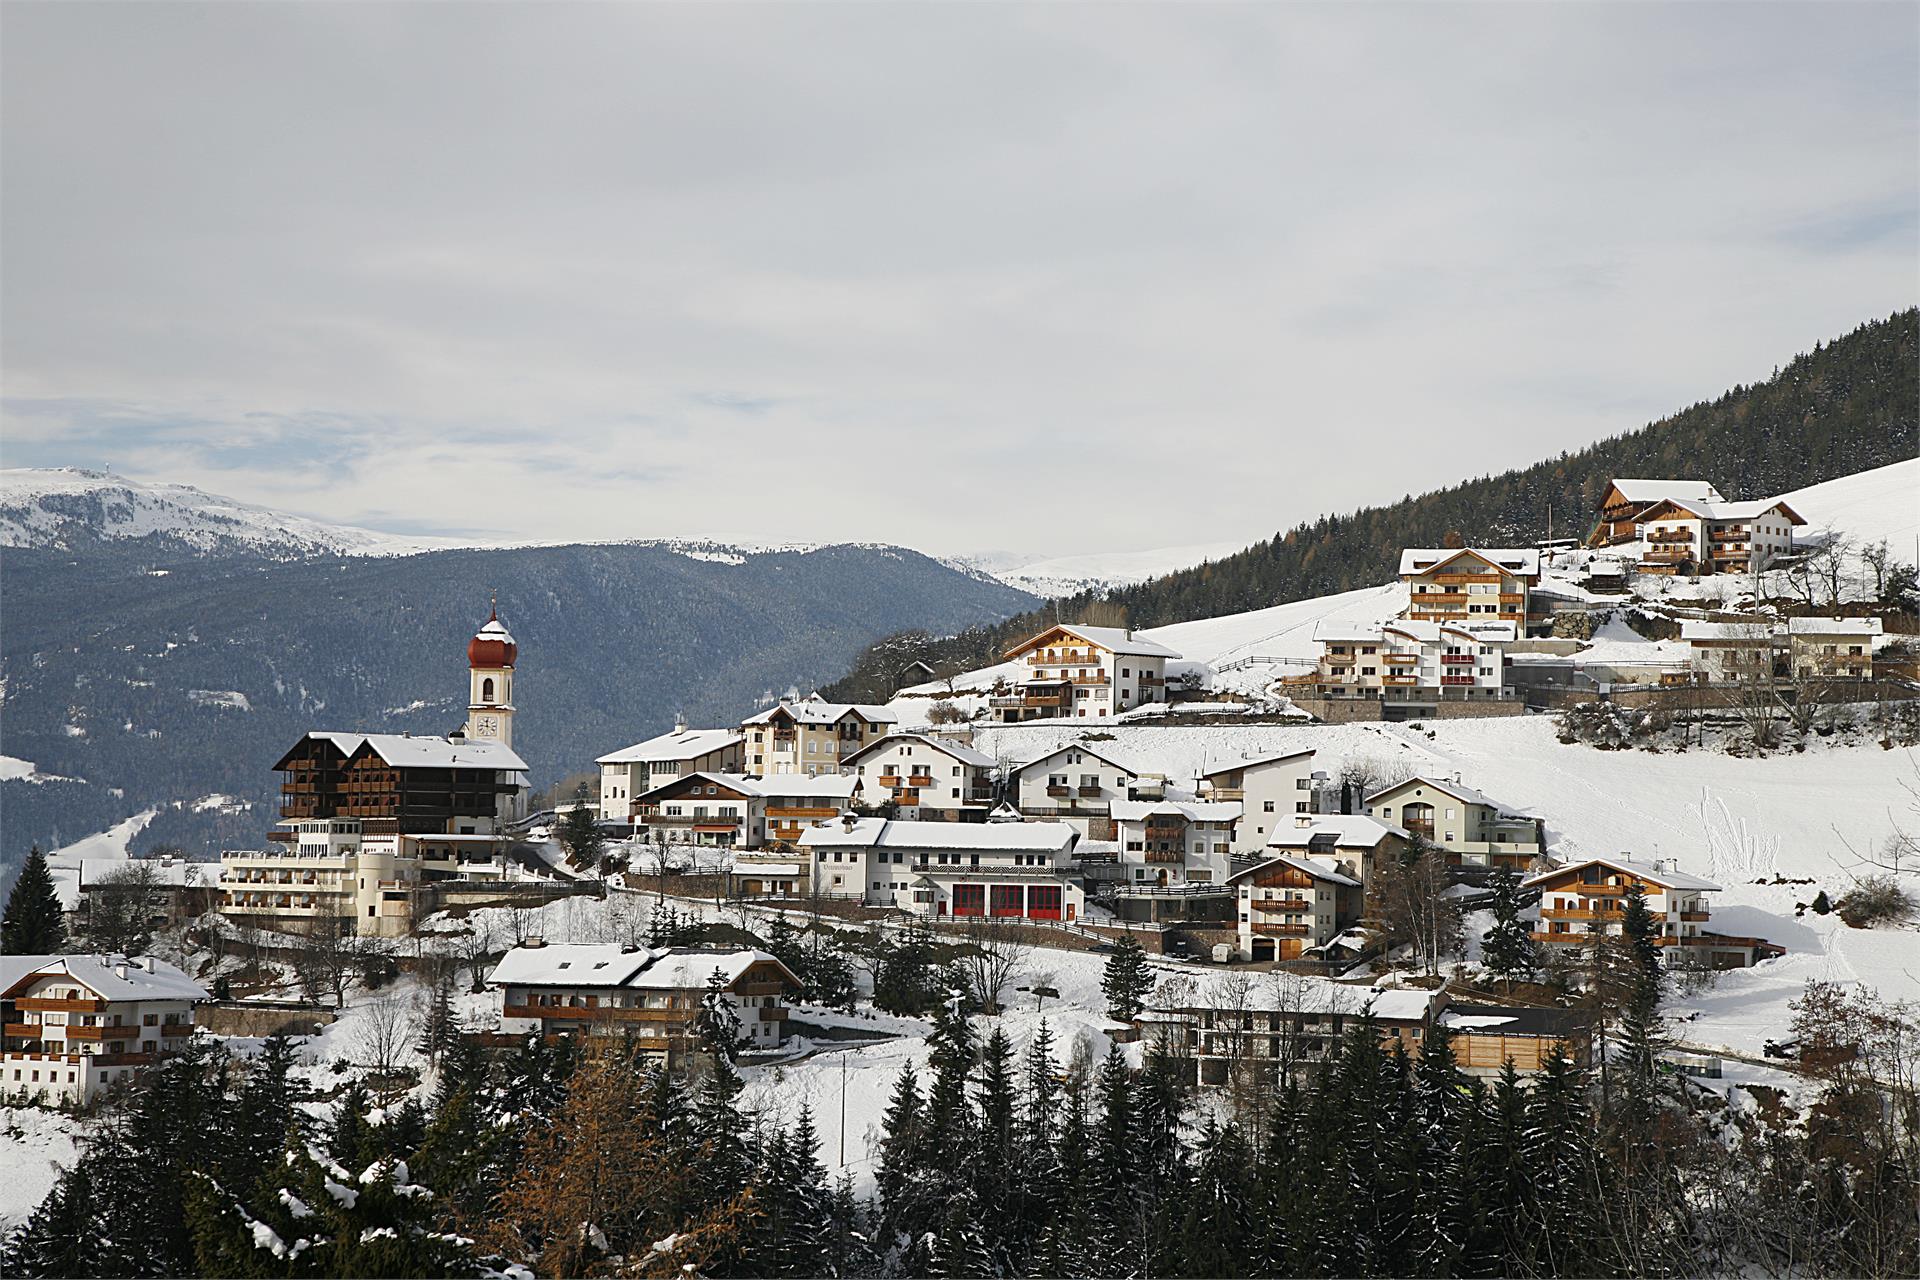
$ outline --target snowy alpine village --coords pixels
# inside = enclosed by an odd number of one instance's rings
[[[590,0],[0,0],[0,1279],[806,1280],[1920,1280],[1920,10],[1915,1],[1107,0]]]
[[[605,750],[573,784],[534,796],[514,735],[542,662],[499,607],[437,656],[468,714],[445,735],[318,723],[256,766],[278,776],[279,812],[250,847],[131,858],[124,829],[30,859],[7,899],[3,970],[8,1275],[1559,1275],[1717,1273],[1738,1263],[1797,1274],[1912,1274],[1915,1244],[1920,688],[1912,564],[1889,558],[1884,535],[1914,520],[1917,460],[1774,497],[1733,501],[1697,479],[1609,479],[1586,537],[1523,547],[1406,547],[1396,580],[1330,597],[1147,630],[1070,620],[1041,625],[974,670],[909,663],[881,703],[789,693],[723,724],[687,724]]]

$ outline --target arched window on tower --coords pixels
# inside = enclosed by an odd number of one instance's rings
[[[494,701],[494,679],[490,677],[483,680],[481,701],[489,704]]]

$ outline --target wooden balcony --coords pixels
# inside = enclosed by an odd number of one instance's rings
[[[1403,687],[1410,687],[1417,686],[1420,678],[1414,673],[1401,673],[1389,672],[1382,677],[1383,683],[1390,686]]]
[[[1065,785],[1050,785],[1046,789],[1046,794],[1050,797],[1066,797],[1072,795],[1072,787]]]
[[[1710,913],[1704,910],[1690,911],[1683,911],[1679,912],[1679,919],[1684,922],[1695,923],[1707,923],[1710,918]]]
[[[1418,663],[1419,658],[1417,654],[1397,653],[1390,653],[1383,656],[1383,660],[1390,665],[1410,665]]]
[[[1149,863],[1182,863],[1185,858],[1184,850],[1146,850],[1144,854],[1144,860]]]
[[[1329,654],[1323,657],[1322,662],[1329,667],[1344,667],[1354,665],[1356,659],[1353,655]]]
[[[690,1021],[698,1012],[697,1003],[677,1007],[663,1008],[622,1008],[603,1005],[595,1006],[502,1005],[502,1017],[556,1021],[580,1021],[604,1023],[672,1023]]]
[[[1475,677],[1468,675],[1442,675],[1439,682],[1444,686],[1467,686],[1473,684]]]
[[[1433,582],[1444,585],[1456,585],[1470,583],[1497,583],[1500,575],[1481,573],[1442,573],[1431,576]]]
[[[1471,666],[1475,660],[1475,655],[1469,654],[1458,654],[1448,653],[1440,656],[1441,664],[1451,666],[1464,665]]]
[[[1257,910],[1299,913],[1311,912],[1312,904],[1304,899],[1288,898],[1286,899],[1256,900],[1252,904]]]
[[[1646,541],[1652,545],[1690,544],[1693,540],[1694,535],[1689,531],[1680,531],[1655,532],[1648,535]]]
[[[1303,924],[1294,924],[1259,922],[1253,922],[1250,927],[1252,933],[1257,936],[1278,937],[1307,937],[1310,932],[1310,926]]]
[[[1622,909],[1601,906],[1592,908],[1542,908],[1540,914],[1542,919],[1554,920],[1617,922],[1623,919],[1624,913]]]
[[[108,1005],[104,999],[61,999],[42,997],[20,997],[13,1002],[18,1011],[89,1013],[103,1012]]]
[[[8,1037],[18,1037],[39,1039],[43,1037],[44,1029],[41,1023],[6,1023],[3,1029],[3,1034]]]
[[[1643,557],[1645,561],[1662,564],[1677,564],[1692,558],[1691,550],[1687,548],[1662,548],[1650,549]]]
[[[883,774],[878,776],[877,781],[880,785],[887,787],[898,787],[903,784],[901,775],[895,774]]]
[[[1092,785],[1083,785],[1077,788],[1077,793],[1080,797],[1097,798],[1103,794],[1103,788],[1097,784]]]
[[[922,774],[916,774],[908,777],[907,781],[908,785],[917,788],[931,787],[934,783],[932,775]]]
[[[1415,592],[1411,597],[1412,607],[1417,608],[1435,605],[1465,605],[1469,598],[1465,592]]]

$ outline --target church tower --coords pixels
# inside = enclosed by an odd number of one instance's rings
[[[464,733],[470,741],[497,741],[511,749],[513,714],[513,672],[518,647],[505,625],[497,619],[497,608],[469,643],[470,691],[469,716]]]

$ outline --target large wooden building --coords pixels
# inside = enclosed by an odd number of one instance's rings
[[[282,774],[282,818],[291,821],[344,818],[358,820],[367,833],[430,834],[484,834],[490,832],[525,785],[526,763],[502,742],[425,736],[314,731],[303,736],[273,767]]]

